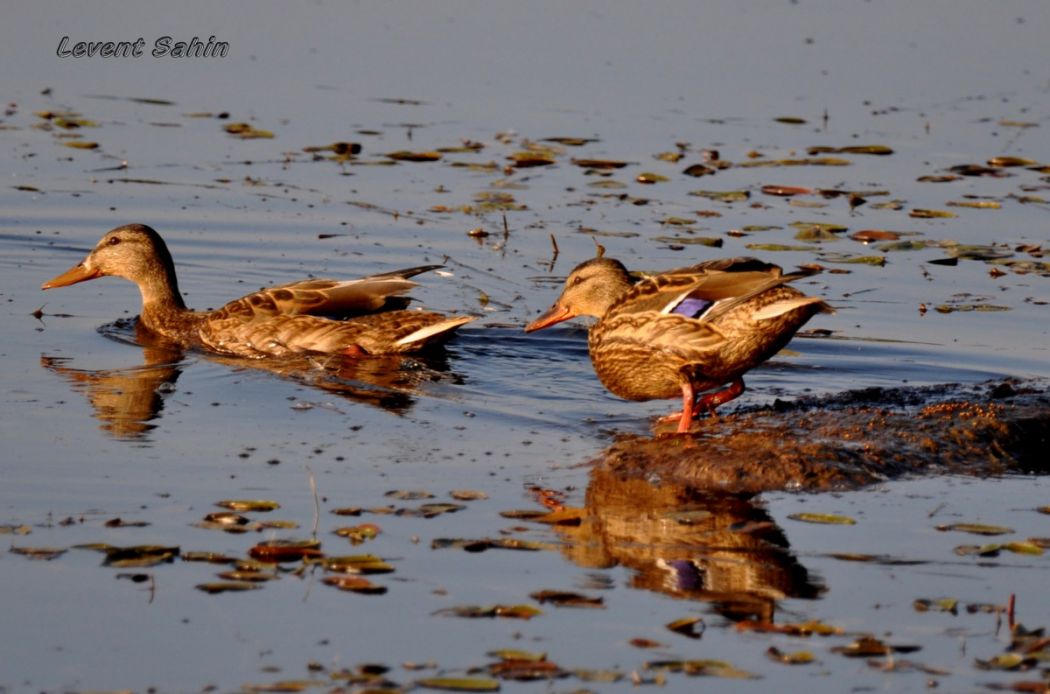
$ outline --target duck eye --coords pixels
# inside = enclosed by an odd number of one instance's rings
[[[108,244],[112,246],[114,245],[118,245],[121,241],[120,237],[116,236],[114,236],[109,239]]]
[[[581,284],[584,280],[585,279],[581,276],[577,276],[572,280],[571,284],[575,286]]]

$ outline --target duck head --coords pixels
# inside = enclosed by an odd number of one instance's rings
[[[41,288],[48,289],[67,286],[105,276],[117,276],[131,281],[139,286],[145,303],[157,300],[172,300],[181,303],[178,292],[173,260],[164,242],[156,231],[148,226],[139,224],[130,224],[110,230],[102,237],[91,252],[78,264],[44,283]]]
[[[628,272],[622,263],[614,259],[599,256],[582,263],[572,270],[567,279],[562,293],[550,308],[527,326],[524,332],[531,332],[542,329],[577,316],[588,316],[601,317],[623,293],[633,285]]]

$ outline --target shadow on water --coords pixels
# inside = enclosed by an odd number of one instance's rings
[[[606,466],[593,467],[578,525],[555,525],[557,533],[565,543],[562,553],[580,567],[604,569],[619,565],[634,571],[630,586],[680,599],[710,603],[715,611],[735,622],[746,619],[772,623],[778,602],[788,598],[817,599],[825,588],[792,553],[785,533],[773,520],[763,503],[739,496],[713,495],[696,486],[670,482],[655,484],[646,479],[621,476]]]
[[[72,367],[73,358],[41,355],[41,366],[67,380],[74,391],[81,392],[88,398],[104,432],[117,439],[145,440],[162,415],[165,395],[175,392],[175,383],[190,361],[183,349],[141,328],[136,320],[121,320],[100,327],[99,332],[110,339],[141,348],[144,363],[121,369],[88,370]],[[263,371],[359,403],[376,407],[401,416],[411,408],[420,389],[425,383],[450,380],[458,383],[462,378],[451,372],[447,354],[438,349],[425,355],[345,358],[310,355],[289,358],[249,360],[202,353],[193,354],[231,368]]]

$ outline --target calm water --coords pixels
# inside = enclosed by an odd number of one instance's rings
[[[814,261],[849,273],[823,273],[801,285],[839,309],[810,323],[837,339],[803,339],[749,377],[746,403],[861,387],[1049,376],[1050,281],[1036,247],[1050,247],[1047,173],[1018,167],[1008,177],[966,176],[942,184],[916,180],[1007,154],[1047,163],[1050,92],[1045,63],[1050,11],[1043,2],[800,2],[795,3],[528,3],[316,4],[296,11],[275,3],[196,4],[38,3],[8,8],[1,32],[4,185],[0,191],[2,333],[0,525],[32,532],[0,538],[0,691],[136,690],[189,691],[312,679],[332,687],[331,672],[381,662],[397,684],[488,665],[495,647],[544,652],[563,668],[620,673],[616,684],[575,675],[552,685],[503,683],[507,691],[630,691],[651,660],[721,659],[765,679],[732,683],[733,688],[925,690],[931,678],[948,692],[1037,677],[975,669],[1009,643],[994,614],[964,608],[1017,599],[1017,619],[1030,629],[1050,624],[1047,557],[1006,553],[980,560],[952,551],[988,538],[935,530],[942,523],[976,522],[1009,526],[1008,540],[1050,536],[1045,479],[918,478],[857,492],[819,495],[770,494],[735,504],[706,502],[693,490],[618,482],[585,465],[622,433],[642,433],[674,403],[625,403],[606,393],[592,374],[580,325],[525,336],[519,327],[552,302],[564,274],[601,244],[632,268],[653,269],[748,252],[790,267]],[[39,283],[77,262],[105,230],[132,221],[150,223],[169,241],[190,306],[215,306],[254,288],[310,275],[350,277],[424,263],[445,263],[412,294],[427,308],[478,314],[439,360],[305,373],[142,347],[119,321],[136,315],[138,294],[126,281],[106,280],[42,294]],[[101,568],[102,556],[76,544],[161,545],[242,556],[261,539],[310,536],[315,522],[313,483],[320,501],[317,534],[329,554],[372,552],[393,564],[382,597],[343,593],[321,583],[322,571],[283,576],[252,592],[211,596],[196,589],[224,567],[184,561],[144,568]],[[54,52],[65,35],[76,41],[214,37],[231,45],[224,59],[59,59]],[[733,163],[804,158],[810,146],[886,145],[893,155],[838,154],[849,166],[734,167],[698,179],[681,173],[711,148]],[[547,588],[604,598],[604,610],[550,606],[532,620],[456,618],[435,613],[456,606],[538,604],[529,594]],[[251,518],[293,521],[300,527],[237,535],[195,527],[219,500],[277,500],[281,509]],[[888,672],[832,651],[862,633],[923,649],[900,657],[925,666]],[[741,604],[784,624],[820,620],[847,633],[827,638],[739,633],[728,619]],[[424,502],[386,495],[424,489],[445,503],[454,489],[486,495],[432,519],[404,514],[332,515],[337,507],[414,509]],[[555,528],[499,515],[513,509],[540,509],[533,488],[553,490],[584,519],[578,527]],[[884,266],[835,262],[882,252],[844,237],[863,229],[894,230],[927,248],[887,252]],[[554,166],[514,169],[507,158],[548,137],[594,138],[583,146],[554,145]],[[539,542],[539,551],[436,549],[434,540],[502,537]],[[763,195],[771,184],[859,191],[868,201],[852,211],[844,198]],[[445,152],[439,162],[390,164],[384,153],[455,148],[469,140],[482,150]],[[796,241],[794,221],[848,226],[840,241]],[[350,163],[302,152],[338,141],[360,141],[363,153]],[[330,532],[368,521],[382,534],[356,548]],[[854,526],[817,526],[788,518],[799,511],[848,514]],[[50,128],[40,112],[76,112],[98,127]],[[815,664],[788,666],[765,658],[769,648],[813,652]],[[914,599],[958,598],[960,614],[915,612]],[[692,615],[708,626],[700,640],[670,632],[665,624]],[[238,121],[275,133],[272,139],[237,140],[222,129]],[[570,163],[573,157],[629,161],[607,176]],[[856,551],[922,563],[854,563],[830,555]],[[976,246],[956,267],[929,263],[949,255],[948,242]],[[730,204],[689,193],[749,190],[749,200]],[[9,548],[68,549],[54,560],[30,560]],[[670,673],[664,691],[693,691],[696,680]],[[933,307],[970,304],[1007,310],[940,313]],[[911,218],[913,209],[951,210],[953,218]],[[70,134],[99,145],[93,151],[62,146]],[[950,207],[949,203],[998,200],[1001,209]],[[775,251],[747,244],[806,245],[809,250]],[[634,181],[642,171],[668,177],[653,186]],[[722,239],[720,249],[691,243],[700,236]],[[995,254],[1029,266],[989,264]],[[113,518],[146,526],[106,527]],[[682,150],[676,164],[655,156]]]

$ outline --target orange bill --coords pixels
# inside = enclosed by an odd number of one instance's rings
[[[77,283],[94,279],[102,275],[98,270],[89,270],[82,264],[78,264],[65,272],[45,282],[41,287],[44,290],[52,288],[68,286]]]
[[[569,308],[555,304],[549,309],[528,325],[524,329],[526,333],[542,329],[566,320],[573,318],[576,314],[572,312]]]

